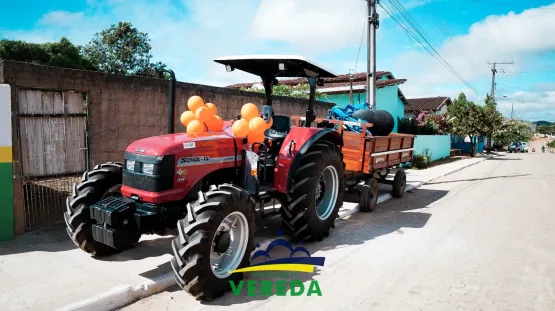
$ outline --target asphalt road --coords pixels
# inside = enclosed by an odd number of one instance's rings
[[[339,220],[331,236],[322,242],[306,245],[313,255],[326,257],[326,265],[313,276],[304,279],[307,287],[312,279],[318,281],[323,296],[252,297],[228,295],[209,303],[200,303],[176,287],[123,308],[127,310],[238,310],[412,310],[555,310],[555,180],[555,154],[528,153],[524,154],[512,154],[485,161],[461,171],[436,180],[398,200],[393,199],[379,205],[378,210],[370,214],[356,214],[347,219]]]

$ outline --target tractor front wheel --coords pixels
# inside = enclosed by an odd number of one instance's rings
[[[294,174],[291,191],[286,196],[286,204],[280,209],[283,225],[295,239],[304,241],[321,240],[329,235],[330,229],[334,227],[334,223],[337,217],[339,209],[343,204],[344,182],[344,166],[339,148],[335,144],[325,141],[318,141],[302,156],[299,168]]]
[[[115,252],[114,248],[98,242],[93,239],[92,232],[92,225],[97,222],[90,218],[90,206],[95,203],[108,196],[121,194],[120,190],[122,181],[122,163],[109,163],[96,165],[93,170],[84,173],[80,182],[74,184],[72,194],[66,200],[66,207],[67,211],[64,214],[68,235],[77,246],[86,252],[98,257],[109,255]]]
[[[207,193],[199,192],[199,197],[197,201],[187,205],[187,217],[177,222],[178,235],[172,242],[173,256],[171,263],[175,278],[179,286],[198,300],[211,300],[220,296],[231,289],[230,280],[237,284],[243,277],[243,273],[234,273],[233,271],[248,266],[250,254],[254,250],[255,220],[254,203],[247,192],[237,186],[226,184],[211,187]]]

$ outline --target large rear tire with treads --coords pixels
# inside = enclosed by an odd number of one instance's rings
[[[329,231],[333,228],[339,209],[343,205],[344,182],[344,167],[341,153],[338,146],[328,141],[321,140],[314,143],[302,157],[299,168],[294,174],[291,191],[285,197],[285,204],[281,209],[282,224],[285,228],[295,239],[302,241],[321,240],[329,235]]]

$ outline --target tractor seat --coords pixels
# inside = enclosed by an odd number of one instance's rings
[[[281,143],[285,138],[288,134],[290,130],[290,118],[286,116],[282,116],[274,115],[273,118],[273,122],[272,127],[264,132],[265,138],[274,141]]]

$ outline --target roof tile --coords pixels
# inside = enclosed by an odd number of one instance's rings
[[[433,111],[439,110],[445,104],[449,104],[451,100],[449,97],[428,97],[424,98],[417,98],[407,99],[408,105],[405,106],[405,112]]]

